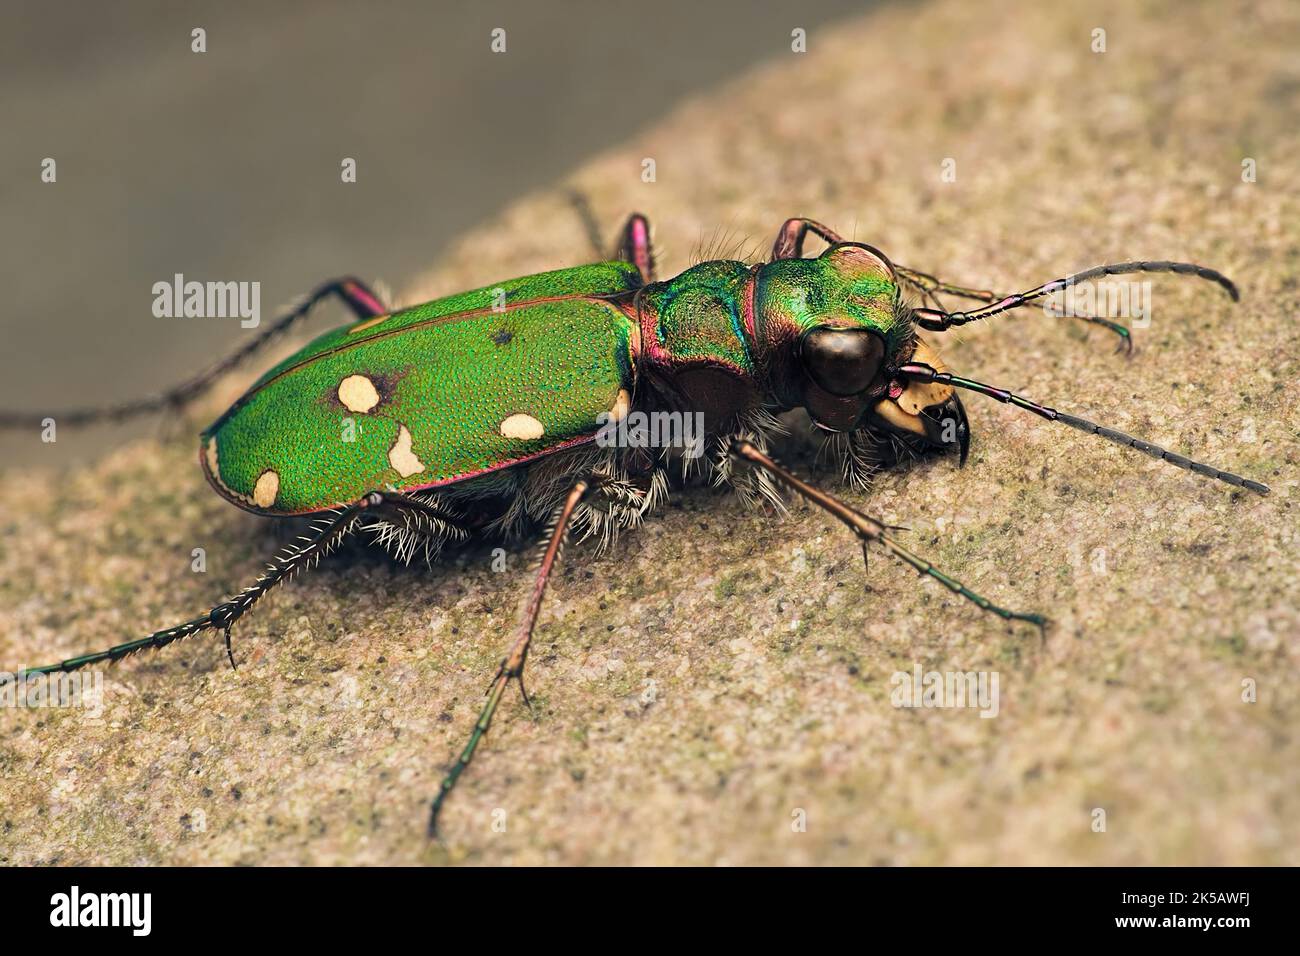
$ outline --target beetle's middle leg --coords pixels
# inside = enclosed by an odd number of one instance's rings
[[[223,375],[261,350],[310,313],[314,306],[327,297],[338,296],[360,321],[387,314],[388,310],[376,294],[357,278],[343,278],[324,283],[285,314],[276,319],[256,337],[200,374],[181,384],[156,395],[111,406],[74,409],[52,413],[17,413],[0,411],[0,428],[40,428],[42,419],[48,416],[63,424],[80,425],[106,421],[121,421],[147,413],[180,409]]]
[[[642,213],[632,213],[620,232],[620,237],[611,258],[632,263],[637,267],[643,283],[648,284],[656,280],[656,266],[648,219]],[[569,193],[569,198],[583,224],[595,257],[602,259],[608,255],[601,236],[601,229],[586,195],[580,191],[574,190]]]
[[[650,236],[650,228],[648,220],[642,213],[632,213],[624,225],[616,254],[617,258],[634,264],[640,273],[642,281],[647,284],[656,281],[656,264]]]
[[[430,837],[436,837],[438,817],[444,802],[471,761],[478,746],[486,734],[503,695],[511,680],[517,680],[525,702],[531,706],[523,682],[523,670],[548,580],[559,559],[570,522],[579,506],[593,487],[594,479],[582,478],[573,485],[558,510],[544,551],[536,580],[513,644],[500,664],[487,693],[487,699],[468,741],[454,764],[443,779],[438,793],[432,802],[428,829]]]

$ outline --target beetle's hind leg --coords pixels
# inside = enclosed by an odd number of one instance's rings
[[[487,692],[487,700],[464,748],[443,779],[438,792],[431,805],[428,829],[430,837],[436,837],[438,819],[442,806],[458,780],[470,763],[479,744],[487,732],[505,691],[511,680],[518,680],[525,703],[530,703],[523,682],[523,670],[548,580],[560,557],[564,541],[573,516],[594,485],[595,479],[582,478],[573,485],[557,510],[553,526],[549,533],[536,580],[517,631],[515,640],[500,664]]]
[[[313,525],[311,531],[283,549],[253,583],[229,599],[214,606],[208,611],[183,623],[107,649],[43,666],[23,669],[15,675],[0,672],[0,687],[10,681],[21,680],[26,674],[46,674],[70,671],[100,663],[111,663],[143,650],[153,650],[209,630],[222,631],[232,667],[234,663],[230,630],[271,589],[300,572],[314,567],[321,558],[335,550],[353,531],[368,513],[383,513],[394,507],[421,509],[423,504],[401,495],[374,492],[353,503],[323,515]]]
[[[153,412],[178,412],[223,375],[260,351],[309,314],[316,304],[331,296],[338,296],[359,320],[373,319],[389,312],[380,298],[360,280],[348,277],[325,283],[275,320],[257,336],[197,376],[160,394],[111,406],[74,409],[51,413],[19,413],[0,411],[0,428],[40,428],[42,420],[48,416],[60,424],[81,425],[125,420]]]
[[[855,509],[829,494],[801,480],[777,464],[747,439],[738,439],[729,443],[729,454],[770,475],[774,480],[830,514],[847,526],[862,543],[865,561],[869,544],[880,544],[897,558],[912,567],[921,575],[928,576],[981,608],[1008,621],[1019,620],[1033,624],[1045,633],[1047,621],[1042,615],[1012,611],[996,605],[938,569],[928,561],[905,548],[887,532],[891,529],[882,522]]]

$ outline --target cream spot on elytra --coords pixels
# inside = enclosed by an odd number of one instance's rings
[[[620,389],[615,402],[609,413],[609,422],[616,422],[621,421],[627,414],[630,408],[630,397],[629,392],[625,389]]]
[[[401,425],[397,439],[389,451],[388,458],[391,465],[403,479],[424,471],[425,466],[412,451],[412,437],[406,426]]]
[[[538,419],[526,414],[518,413],[509,416],[500,423],[500,434],[507,438],[527,441],[542,438],[545,433],[542,423]]]
[[[365,413],[370,411],[379,404],[380,398],[377,390],[371,380],[365,376],[355,374],[345,377],[338,387],[338,397],[340,401],[348,410],[359,413]]]
[[[208,440],[205,451],[207,467],[210,474],[215,478],[219,479],[218,454],[217,440],[215,436]]]
[[[253,493],[253,501],[258,507],[269,508],[273,506],[278,495],[280,480],[278,473],[273,470],[266,470],[257,479]]]

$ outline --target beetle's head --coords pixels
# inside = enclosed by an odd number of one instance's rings
[[[779,350],[786,361],[774,363],[782,369],[778,389],[787,404],[804,407],[818,430],[843,433],[866,427],[887,431],[916,447],[960,447],[964,455],[969,433],[960,403],[948,386],[898,381],[892,371],[907,360],[937,360],[915,337],[909,310],[902,304],[897,275],[891,262],[881,251],[862,243],[838,243],[813,259],[780,260],[762,268],[760,310],[763,325],[788,346]]]

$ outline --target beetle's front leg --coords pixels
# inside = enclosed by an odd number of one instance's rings
[[[940,313],[947,311],[937,297],[939,293],[987,303],[997,303],[1002,297],[991,291],[961,286],[941,280],[930,274],[894,264],[894,272],[900,281],[917,291],[927,303],[936,307]],[[802,257],[804,244],[810,232],[831,246],[846,241],[827,226],[814,220],[799,217],[787,220],[782,226],[773,245],[772,261]],[[1104,327],[1121,338],[1119,350],[1132,354],[1132,335],[1126,327],[1111,320],[1096,316],[1048,312],[1054,317],[1068,317]]]
[[[802,257],[804,244],[810,232],[830,245],[845,242],[844,238],[820,222],[802,217],[787,219],[782,226],[774,243],[771,257],[773,261]],[[934,292],[943,292],[975,298],[988,302],[995,301],[993,293],[981,290],[967,289],[942,282],[930,275],[895,265],[894,270],[899,279],[921,292],[929,300],[933,300]]]
[[[773,245],[772,261],[802,257],[804,244],[809,233],[817,236],[829,245],[845,242],[844,238],[823,224],[807,218],[791,218],[783,224]],[[895,265],[894,270],[899,279],[918,290],[928,299],[933,300],[934,293],[939,292],[986,302],[997,301],[997,296],[990,291],[967,288],[944,282],[926,273]]]
[[[845,241],[843,238],[823,224],[807,218],[798,217],[789,219],[782,225],[773,246],[771,260],[776,261],[803,257],[803,246],[809,232],[819,237],[829,245],[834,245]]]
[[[896,271],[900,279],[917,290],[928,303],[936,307],[942,312],[947,311],[935,294],[939,293],[991,304],[1005,298],[990,290],[982,290],[965,287],[946,282],[926,273],[896,265]],[[1045,310],[1054,318],[1073,318],[1108,329],[1120,338],[1120,344],[1117,350],[1132,355],[1132,338],[1129,329],[1122,324],[1097,316],[1058,312],[1054,310]]]
[[[777,482],[833,516],[847,526],[862,543],[864,561],[870,544],[877,543],[922,575],[931,577],[950,590],[980,607],[1009,621],[1019,620],[1034,624],[1045,633],[1047,619],[1039,615],[1012,611],[998,606],[941,571],[928,561],[913,553],[888,534],[889,527],[879,520],[853,508],[831,495],[803,481],[777,464],[747,439],[739,439],[729,442],[728,453],[769,475]]]

